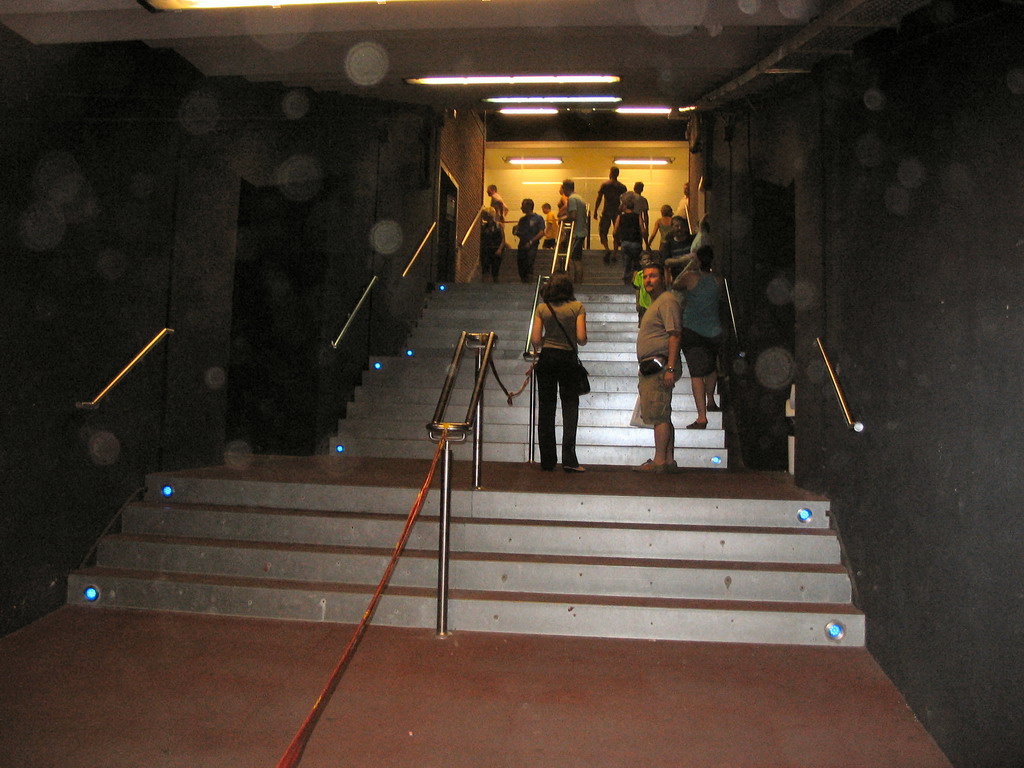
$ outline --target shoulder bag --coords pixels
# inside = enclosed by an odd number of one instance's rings
[[[588,372],[581,362],[578,356],[577,346],[559,320],[552,305],[546,300],[545,303],[551,313],[555,322],[562,331],[576,356],[576,366],[572,375],[572,383],[577,395],[585,395],[591,392]]]

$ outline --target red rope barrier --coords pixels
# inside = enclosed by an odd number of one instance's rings
[[[277,768],[294,768],[298,763],[318,720],[331,697],[350,658],[362,637],[382,594],[388,583],[399,558],[406,544],[416,519],[424,504],[435,473],[438,461],[447,438],[446,433],[439,442],[425,480],[414,502],[402,532],[396,544],[387,567],[363,615],[333,672],[283,756],[277,764]]]

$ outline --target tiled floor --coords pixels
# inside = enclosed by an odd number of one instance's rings
[[[457,633],[441,641],[431,631],[371,627],[323,714],[301,762],[303,768],[354,766],[481,768],[489,766],[694,768],[855,767],[938,768],[949,764],[867,652],[855,649],[709,644]],[[250,768],[275,767],[338,660],[353,628],[347,626],[67,607],[0,641],[0,765],[21,768]]]
[[[949,764],[869,654],[863,649],[768,646],[455,633],[441,641],[429,630],[371,627],[323,714],[301,762],[301,768],[391,767],[412,768],[567,767],[722,768],[937,768]],[[0,768],[274,768],[336,665],[351,634],[351,626],[77,607],[66,607],[0,641]],[[645,477],[621,468],[595,467],[584,476],[544,473],[525,464],[487,464],[483,471],[487,488],[601,494],[812,499],[785,474],[699,471]],[[419,486],[429,462],[360,459],[260,457],[240,466],[191,470],[183,474],[217,476],[238,474],[279,482]],[[456,461],[454,486],[469,487],[470,465]]]

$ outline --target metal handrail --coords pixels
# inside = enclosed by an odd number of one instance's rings
[[[494,332],[474,332],[463,331],[458,342],[441,391],[432,421],[427,424],[428,436],[435,442],[439,441],[445,432],[449,441],[463,442],[471,431],[479,444],[480,426],[477,418],[482,403],[483,385],[485,381],[488,367],[497,336]],[[445,416],[467,343],[472,341],[478,350],[476,375],[472,393],[465,419],[460,422],[445,421]],[[474,466],[474,473],[478,473],[478,468]],[[474,464],[478,463],[475,455]]]
[[[566,249],[564,253],[564,264],[561,265],[561,270],[559,270],[559,249],[563,239],[562,236],[565,232],[566,223],[561,224],[556,242],[551,265],[550,274],[554,274],[559,271],[563,271],[567,272],[571,255],[573,234],[575,226],[575,221],[568,223],[569,231],[569,235],[566,241]]]
[[[864,424],[860,421],[855,421],[852,416],[836,374],[823,345],[821,338],[817,336],[816,341],[817,345],[827,369],[835,392],[844,415],[848,427],[854,431],[861,432],[864,430]]]
[[[76,402],[75,407],[79,409],[95,409],[108,392],[116,386],[131,370],[141,360],[166,336],[174,333],[174,329],[165,327],[154,336],[150,341],[92,401],[86,402]]]
[[[344,326],[331,344],[332,349],[337,349],[343,337],[344,337],[360,309],[368,297],[372,289],[378,280],[378,276],[375,274],[366,287],[361,297],[349,315]]]
[[[723,281],[731,320],[733,333],[738,347],[739,345],[739,337],[736,320],[736,317],[730,289],[728,279],[723,277]]]
[[[538,275],[527,334],[523,352],[523,359],[536,361],[537,353],[533,350],[531,341],[533,324],[539,303],[543,285],[550,279],[550,275]],[[534,462],[536,404],[537,402],[536,377],[530,374],[530,410],[528,420],[529,435],[527,441],[526,461],[530,463]]]
[[[448,635],[447,621],[450,538],[452,461],[450,443],[454,440],[463,443],[471,430],[474,434],[473,467],[475,489],[481,489],[483,405],[483,388],[497,336],[494,332],[474,333],[463,331],[450,364],[432,420],[426,426],[430,440],[443,444],[443,467],[440,506],[438,580],[436,632],[441,637]],[[469,342],[476,344],[476,377],[465,420],[461,422],[446,422],[444,418],[461,363],[464,350]]]
[[[467,230],[465,234],[460,243],[460,247],[464,247],[474,229],[479,222],[481,216],[477,215]]]
[[[364,290],[358,302],[349,314],[343,327],[337,336],[331,343],[333,350],[337,348],[380,277],[375,274]],[[429,239],[437,227],[436,219],[431,225],[400,277],[404,278],[407,276]]]
[[[419,246],[411,258],[408,264],[400,277],[405,278],[408,274],[416,260],[425,246],[428,240],[437,227],[437,221],[435,220],[431,225]]]
[[[531,338],[532,334],[533,320],[540,302],[540,297],[545,283],[550,280],[550,275],[538,275],[535,290],[523,352],[524,360],[534,356],[531,347]]]

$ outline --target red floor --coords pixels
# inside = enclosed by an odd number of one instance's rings
[[[322,717],[300,765],[304,768],[387,766],[467,768],[498,766],[790,767],[929,768],[950,765],[865,650],[542,637],[457,633],[441,641],[429,631],[371,627]],[[9,768],[274,768],[318,694],[350,636],[351,626],[66,607],[0,641],[0,767]]]

